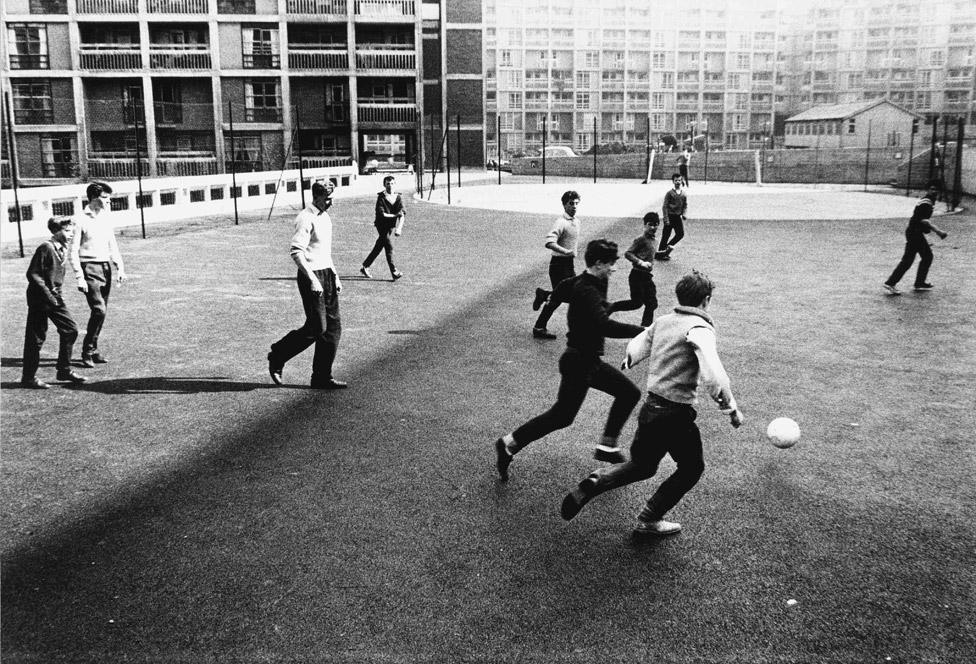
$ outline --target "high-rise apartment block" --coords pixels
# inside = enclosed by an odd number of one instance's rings
[[[782,133],[784,118],[813,106],[885,98],[927,117],[960,118],[976,125],[976,1],[964,0],[863,0],[859,2],[782,0],[244,0],[5,0],[0,6],[4,39],[3,90],[10,97],[21,178],[133,177],[139,153],[144,176],[223,173],[233,161],[238,169],[265,170],[296,164],[299,150],[307,166],[363,163],[371,158],[403,165],[444,154],[467,165],[541,148],[543,141],[584,151],[594,144],[645,145],[668,137],[708,139],[711,147],[753,148]],[[461,130],[444,141],[445,128]]]

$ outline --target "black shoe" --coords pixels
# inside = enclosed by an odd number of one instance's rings
[[[372,279],[372,276],[368,268],[364,265],[362,265],[360,269],[360,273],[366,278],[368,279]]]
[[[74,383],[75,384],[79,384],[87,382],[87,378],[76,373],[68,369],[69,370],[57,371],[56,378],[57,381]]]
[[[914,286],[914,291],[919,291],[930,290],[934,288],[933,284],[929,283],[923,283]]]
[[[534,338],[538,339],[542,339],[551,340],[557,339],[557,336],[551,333],[545,328],[534,327],[532,333]]]
[[[594,497],[596,488],[596,479],[591,476],[581,481],[576,489],[566,495],[562,503],[561,510],[561,515],[563,519],[568,521],[574,518],[581,510],[586,503]]]
[[[550,292],[537,287],[534,300],[532,306],[532,310],[538,311],[548,298],[550,294]]]
[[[93,357],[88,355],[83,355],[80,362],[80,366],[87,368],[94,368],[95,365]]]
[[[496,465],[499,475],[501,481],[506,482],[509,478],[508,469],[513,459],[513,454],[509,452],[502,438],[498,438],[495,443],[496,459]]]
[[[623,451],[618,447],[611,447],[604,445],[599,445],[595,448],[594,457],[597,460],[617,464],[622,463],[626,461],[626,457]]]
[[[91,360],[96,364],[107,364],[108,360],[98,352],[92,353]]]
[[[276,385],[282,385],[283,383],[282,377],[283,365],[276,362],[273,358],[273,352],[269,352],[267,357],[268,361],[268,371],[272,381]]]
[[[20,385],[24,388],[29,389],[49,389],[50,385],[43,381],[36,378],[32,378],[30,379],[22,380]]]
[[[322,382],[317,381],[313,382],[310,385],[312,389],[332,390],[346,389],[349,385],[345,382],[334,379],[330,379]]]
[[[391,276],[393,281],[397,281],[398,280],[404,276],[402,272],[396,270],[391,273]]]
[[[655,253],[654,258],[657,260],[666,261],[670,260],[670,251],[660,251]]]

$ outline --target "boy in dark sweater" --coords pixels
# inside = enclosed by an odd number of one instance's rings
[[[628,278],[631,299],[616,301],[610,305],[609,312],[634,310],[644,306],[641,325],[647,328],[653,321],[654,312],[657,307],[656,288],[653,278],[653,260],[655,253],[655,236],[660,220],[657,212],[649,212],[644,217],[644,233],[635,239],[629,249],[625,252],[624,257],[633,264]]]
[[[901,295],[896,285],[910,268],[917,253],[920,257],[914,284],[914,290],[919,291],[931,290],[934,286],[927,282],[928,271],[933,260],[933,253],[925,235],[933,231],[942,239],[948,237],[946,233],[931,223],[931,218],[941,186],[941,181],[937,179],[928,182],[927,193],[917,202],[905,232],[906,242],[903,257],[884,284],[885,292],[890,295]]]
[[[682,278],[674,288],[679,304],[674,312],[663,316],[628,344],[623,366],[629,369],[644,360],[648,360],[647,399],[638,417],[638,427],[631,446],[631,460],[610,469],[599,469],[588,476],[562,501],[561,516],[567,520],[574,518],[588,501],[601,493],[652,477],[666,454],[671,456],[677,466],[675,472],[663,482],[638,515],[634,534],[657,536],[675,534],[681,530],[681,525],[663,518],[699,480],[704,471],[702,439],[695,421],[698,389],[701,384],[736,429],[743,423],[743,417],[731,392],[729,379],[717,353],[714,325],[707,311],[714,285],[705,275],[696,271]]]
[[[371,279],[370,267],[381,251],[384,251],[392,279],[396,281],[404,275],[396,269],[393,258],[394,253],[393,236],[401,236],[405,214],[404,207],[401,195],[393,191],[394,176],[386,176],[383,181],[384,190],[377,194],[374,223],[378,236],[371,251],[361,265],[360,272],[364,277]]]
[[[617,245],[604,239],[589,242],[585,252],[586,271],[577,276],[560,282],[554,294],[569,305],[567,316],[568,328],[567,348],[559,362],[561,379],[556,402],[551,408],[495,442],[497,468],[502,481],[508,480],[508,468],[515,454],[531,443],[554,431],[568,426],[574,421],[591,386],[614,397],[602,438],[595,454],[596,459],[617,463],[624,461],[625,457],[616,442],[622,427],[640,398],[640,391],[621,371],[602,360],[605,337],[630,338],[642,332],[643,328],[610,319],[606,297],[609,276],[614,271],[618,255]]]
[[[73,347],[78,335],[78,329],[65,304],[61,292],[65,271],[67,248],[74,234],[74,222],[70,219],[57,220],[51,217],[47,224],[53,236],[37,248],[26,273],[28,282],[27,293],[28,310],[23,358],[22,385],[27,388],[38,389],[47,389],[49,384],[35,377],[39,364],[40,350],[46,338],[49,319],[55,324],[60,337],[56,379],[60,382],[83,383],[87,380],[70,369],[70,361]]]

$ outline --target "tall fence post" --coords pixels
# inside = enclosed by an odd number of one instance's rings
[[[867,145],[865,162],[864,181],[864,191],[867,191],[868,184],[869,168],[871,144],[872,128],[872,120],[869,120],[868,125]]]
[[[457,148],[456,152],[458,180],[457,185],[459,189],[461,186],[461,117],[458,113],[456,124],[457,131],[456,132],[456,142]]]
[[[234,210],[234,221],[235,225],[239,225],[238,200],[238,190],[236,182],[236,167],[237,155],[235,145],[235,139],[233,113],[233,104],[230,100],[228,103],[228,112],[231,152],[231,167],[232,183],[231,196],[233,200]],[[301,187],[303,183],[300,181],[299,186]]]
[[[300,107],[296,107],[295,116],[295,138],[297,142],[297,153],[299,177],[301,197],[301,203],[303,210],[306,205],[305,201],[303,167],[303,155],[301,135],[300,112]]]
[[[141,151],[139,137],[139,115],[138,108],[133,109],[133,119],[135,140],[136,160],[136,166],[138,190],[137,204],[140,214],[142,238],[146,240],[146,230],[143,201],[143,194],[141,168]]]
[[[911,188],[911,179],[912,173],[915,135],[917,131],[917,119],[913,119],[912,122],[910,134],[910,148],[907,173],[906,186],[906,197],[910,196]]]
[[[423,162],[423,153],[425,148],[424,121],[422,113],[418,117],[418,139],[415,151],[414,163],[415,167],[415,189],[419,194],[422,200],[424,191],[423,178],[424,173]]]
[[[14,196],[15,214],[16,214],[19,252],[21,258],[25,257],[22,233],[22,211],[19,202],[18,183],[17,183],[19,175],[18,168],[15,138],[13,132],[13,116],[11,112],[10,99],[9,92],[4,92],[4,108],[6,119],[5,125],[7,129],[6,135],[8,147],[8,155],[12,188]]]
[[[928,170],[927,181],[930,182],[933,178],[937,148],[937,127],[939,116],[934,116],[932,122],[932,131]]]
[[[957,209],[961,202],[962,190],[963,147],[964,141],[964,134],[965,120],[961,117],[957,119],[957,142],[955,168],[953,183],[952,209]]]
[[[597,120],[594,116],[593,125],[593,182],[596,183],[597,181],[597,154],[598,150],[597,137]]]
[[[497,155],[496,166],[498,185],[501,185],[501,137],[500,133],[501,129],[500,113],[496,117],[496,157]]]
[[[542,183],[546,184],[546,150],[547,144],[548,122],[548,113],[543,119],[542,153]]]
[[[708,163],[710,148],[709,144],[710,140],[709,131],[706,127],[705,132],[705,154],[704,177],[704,184],[707,184],[708,178]]]
[[[451,203],[450,166],[449,134],[450,130],[449,116],[445,116],[446,121],[444,128],[444,142],[445,148],[444,152],[445,162],[445,168],[447,188],[447,201],[449,206]]]
[[[949,203],[946,184],[945,169],[948,149],[948,130],[949,122],[944,120],[943,125],[943,136],[942,149],[940,161],[941,166],[939,176],[942,186],[942,195],[946,202],[948,208]]]
[[[646,127],[645,156],[645,168],[646,178],[645,183],[650,183],[651,176],[650,172],[651,166],[651,153],[650,140],[651,128],[650,115],[648,115]]]
[[[440,153],[438,152],[436,159],[432,160],[431,167],[431,178],[432,180],[431,185],[428,191],[428,199],[435,186],[434,182],[435,180],[435,172],[440,160]],[[431,156],[433,156],[434,150],[434,114],[431,114],[430,121],[431,150]]]

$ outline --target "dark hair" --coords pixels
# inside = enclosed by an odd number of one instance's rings
[[[71,217],[58,218],[52,217],[47,220],[47,228],[53,235],[68,226],[73,225],[74,221]]]
[[[579,200],[580,196],[576,191],[572,190],[568,190],[561,196],[561,201],[564,206],[570,201],[574,199]]]
[[[685,306],[697,306],[701,304],[707,296],[711,295],[714,288],[713,282],[703,273],[693,269],[692,273],[681,278],[676,285],[675,291],[679,304]]]
[[[652,211],[647,213],[643,218],[643,224],[651,223],[656,226],[660,224],[660,218],[657,213]]]
[[[316,181],[311,186],[311,193],[313,198],[317,198],[323,195],[327,195],[329,193],[326,184]]]
[[[88,201],[91,201],[99,197],[103,193],[113,193],[112,189],[108,184],[99,182],[91,182],[86,189],[86,196]]]
[[[599,262],[611,263],[617,261],[619,257],[617,244],[611,241],[604,239],[599,239],[588,242],[584,256],[585,266],[590,267]]]
[[[673,173],[671,177],[672,181],[675,179],[683,179],[683,176],[679,173]]]
[[[391,175],[388,175],[383,178],[383,183],[384,187],[387,183],[387,182],[394,181],[395,177]]]

